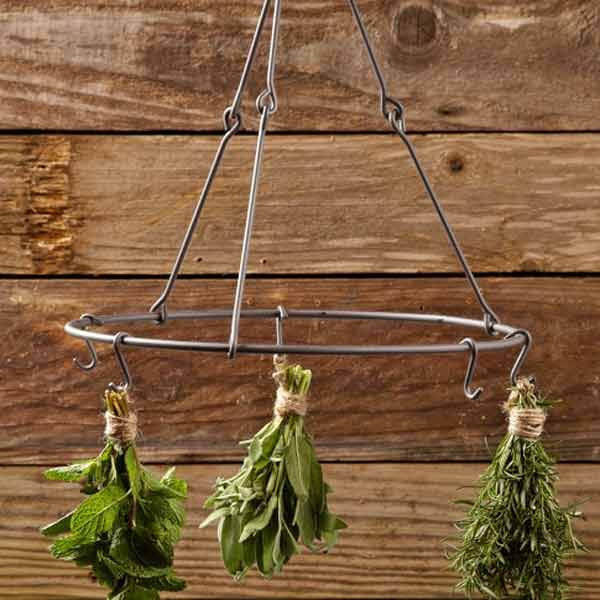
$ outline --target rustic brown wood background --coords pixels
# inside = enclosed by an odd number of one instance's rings
[[[253,0],[0,0],[0,407],[0,597],[32,600],[101,598],[101,594],[79,569],[52,561],[36,529],[76,501],[77,491],[42,481],[42,467],[93,454],[101,441],[100,392],[117,373],[110,349],[101,349],[101,366],[91,375],[76,370],[70,359],[86,349],[62,333],[63,322],[81,313],[146,309],[160,291],[217,143],[222,110],[232,98],[260,3]],[[592,550],[568,567],[579,600],[600,597],[600,363],[597,349],[600,327],[600,4],[595,0],[361,0],[361,5],[393,94],[404,101],[415,142],[489,300],[505,320],[532,329],[536,344],[527,365],[549,392],[567,401],[553,412],[547,440],[561,460],[561,499],[590,498],[581,534]],[[467,403],[462,394],[464,356],[440,360],[319,358],[304,361],[316,374],[309,421],[336,492],[333,503],[352,525],[335,552],[325,558],[299,557],[284,576],[268,583],[253,575],[242,585],[232,583],[221,568],[213,530],[197,530],[203,500],[216,476],[230,472],[241,456],[237,443],[269,417],[272,394],[269,357],[241,357],[232,364],[220,357],[130,351],[143,432],[142,457],[150,463],[178,463],[192,484],[187,535],[178,552],[178,565],[190,584],[184,599],[294,597],[448,600],[456,580],[443,560],[444,542],[458,513],[450,503],[481,471],[487,458],[486,437],[493,446],[505,427],[499,408],[513,356],[483,356],[476,376],[487,391],[480,403]],[[425,311],[479,314],[402,148],[378,114],[376,88],[344,0],[285,2],[278,78],[281,103],[267,145],[264,178],[257,210],[245,304]],[[239,254],[256,118],[252,103],[264,79],[255,75],[243,108],[248,130],[232,144],[173,299],[178,308],[230,306]],[[299,323],[287,333],[291,340],[359,339],[385,343],[407,339],[458,339],[461,332],[391,326]],[[272,329],[244,322],[242,336],[271,340]],[[206,322],[196,335],[217,339],[226,335],[224,323]],[[169,335],[195,335],[189,324],[168,328]],[[263,46],[256,73],[265,71]]]

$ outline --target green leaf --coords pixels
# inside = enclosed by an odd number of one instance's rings
[[[286,474],[296,494],[299,498],[306,499],[308,496],[308,490],[307,481],[310,481],[310,471],[311,457],[306,452],[306,446],[302,443],[298,435],[293,435],[286,450],[285,459]]]
[[[306,547],[313,551],[316,549],[314,542],[316,536],[315,521],[314,514],[309,501],[298,499],[293,523],[297,525],[299,529],[302,542]]]
[[[80,561],[90,559],[90,564],[93,559],[95,551],[95,543],[88,540],[78,534],[73,534],[56,540],[50,547],[50,551],[53,557],[61,560]]]
[[[253,519],[246,524],[238,541],[243,542],[251,536],[265,528],[269,523],[278,503],[278,497],[274,494],[269,500],[263,511]]]
[[[131,538],[132,532],[126,528],[122,528],[117,530],[113,536],[108,557],[117,564],[122,571],[131,576],[141,578],[151,578],[166,575],[170,572],[170,566],[157,567],[142,563],[137,552],[139,548],[135,548]]]
[[[91,467],[96,464],[96,459],[74,464],[68,466],[52,468],[49,469],[44,472],[46,479],[54,481],[75,482],[79,482],[85,477],[86,477]]]
[[[186,587],[186,583],[183,579],[179,578],[172,574],[169,574],[164,576],[153,578],[144,579],[144,587],[155,590],[164,591],[183,591]]]
[[[74,513],[71,518],[71,528],[73,532],[89,539],[94,539],[98,534],[108,531],[112,528],[118,517],[123,503],[129,495],[119,483],[115,482],[110,485],[101,491],[89,497],[81,503]]]
[[[257,538],[258,540],[256,554],[257,565],[261,574],[266,577],[270,577],[273,575],[274,569],[273,553],[275,540],[277,532],[277,526],[275,522],[273,522],[262,530]]]
[[[231,514],[231,510],[230,507],[223,507],[212,512],[199,526],[199,528],[203,528],[210,524]]]
[[[240,531],[240,521],[238,515],[229,515],[222,520],[219,527],[219,539],[221,547],[221,553],[223,561],[228,572],[233,576],[237,578],[241,577],[245,571],[243,549],[242,545],[239,541]]]
[[[129,482],[133,495],[137,499],[139,499],[142,484],[141,475],[141,471],[137,456],[136,451],[134,446],[129,446],[126,451],[124,459]]]
[[[40,529],[42,535],[50,537],[60,535],[64,533],[68,533],[71,529],[71,519],[75,511],[72,511],[56,521],[45,526]]]

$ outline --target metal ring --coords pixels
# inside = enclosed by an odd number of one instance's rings
[[[465,344],[379,345],[292,344],[244,343],[236,346],[236,351],[243,354],[354,355],[366,356],[461,353],[468,351]],[[398,321],[432,325],[447,325],[475,329],[485,333],[485,322],[481,320],[435,314],[302,309],[298,310],[287,309],[287,319],[325,319]],[[162,338],[127,336],[126,346],[204,352],[229,353],[230,342],[166,339]],[[76,320],[66,324],[65,331],[74,337],[98,343],[113,343],[114,335],[86,329],[87,321]],[[232,309],[197,311],[175,311],[170,314],[168,321],[202,319],[232,319]],[[519,345],[519,337],[477,340],[477,350],[481,352],[507,350]],[[105,326],[127,323],[154,323],[156,317],[151,313],[132,314],[107,316],[102,317]],[[276,319],[280,314],[277,309],[250,309],[241,312],[241,317],[247,319]],[[498,333],[508,335],[518,330],[503,323],[496,326]]]

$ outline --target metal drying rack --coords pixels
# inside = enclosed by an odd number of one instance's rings
[[[452,228],[406,133],[405,108],[399,101],[390,96],[356,0],[347,0],[366,50],[379,87],[381,113],[404,144],[443,227],[451,247],[483,312],[481,320],[434,314],[335,310],[288,310],[282,306],[271,309],[242,309],[255,209],[262,167],[265,136],[270,119],[278,108],[275,75],[282,0],[264,0],[262,8],[234,100],[224,112],[224,132],[165,287],[147,313],[104,316],[87,314],[66,324],[65,331],[70,335],[85,341],[90,353],[90,363],[84,364],[75,358],[76,365],[85,370],[92,370],[98,361],[94,343],[111,343],[124,376],[124,383],[114,387],[126,390],[131,384],[131,375],[120,346],[226,353],[231,360],[238,354],[367,355],[395,355],[469,353],[470,357],[464,382],[464,392],[469,399],[476,399],[481,393],[483,388],[471,389],[472,382],[479,352],[501,351],[520,346],[520,350],[510,374],[510,381],[514,384],[531,345],[532,339],[529,331],[503,324],[485,299]],[[255,101],[260,118],[241,255],[232,310],[167,311],[167,304],[199,222],[202,211],[229,143],[242,127],[241,102],[267,20],[271,12],[272,18],[266,85]],[[478,341],[468,336],[457,343],[412,345],[339,345],[289,344],[284,341],[284,321],[288,319],[304,319],[381,320],[457,326],[481,330],[490,338]],[[96,331],[92,327],[107,327],[130,323],[148,322],[163,325],[169,321],[195,319],[230,319],[230,334],[228,342],[209,342],[132,336],[122,331],[112,334]],[[240,319],[272,319],[275,323],[275,339],[273,343],[239,343]]]

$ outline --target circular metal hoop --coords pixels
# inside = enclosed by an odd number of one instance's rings
[[[276,309],[255,309],[241,311],[241,317],[245,319],[275,319],[277,324],[277,343],[239,343],[235,351],[242,354],[291,354],[314,355],[393,355],[467,353],[471,351],[468,345],[461,343],[410,345],[343,345],[287,344],[283,341],[281,320],[282,312],[280,307]],[[431,314],[330,310],[290,310],[285,311],[285,319],[320,319],[397,321],[436,325],[446,325],[476,329],[486,333],[489,325],[486,321],[453,316]],[[93,325],[109,326],[126,323],[158,323],[154,313],[140,313],[108,316],[95,316],[92,321],[87,314],[64,325],[66,333],[87,342],[113,344],[116,335],[87,329]],[[124,346],[203,352],[227,353],[231,350],[229,342],[208,342],[188,340],[177,340],[127,335],[120,339],[120,343]],[[476,341],[478,352],[500,351],[523,345],[525,341],[520,329],[504,324],[494,324],[494,332],[506,336],[498,339]],[[222,319],[231,319],[232,310],[205,310],[201,311],[175,311],[169,314],[169,320]]]

